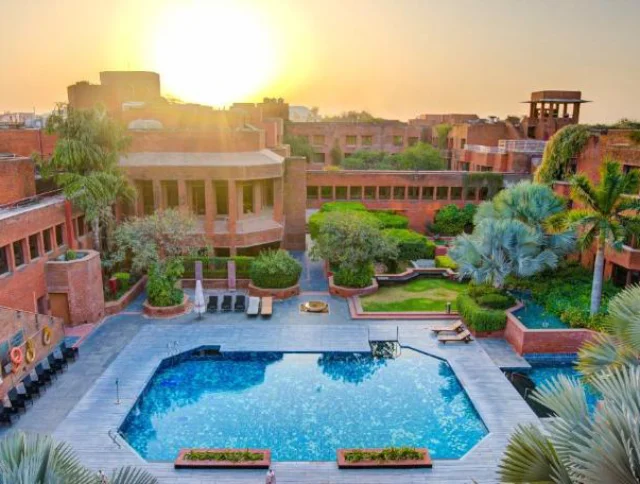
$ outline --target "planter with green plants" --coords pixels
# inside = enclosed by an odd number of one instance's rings
[[[143,310],[146,315],[152,317],[172,317],[176,315],[184,313],[188,310],[188,296],[178,286],[178,282],[183,273],[183,267],[182,262],[178,259],[170,259],[163,262],[154,263],[149,270],[148,278],[146,286],[147,294],[147,299],[143,305]]]
[[[342,469],[359,468],[432,468],[432,462],[428,450],[424,448],[400,447],[388,447],[390,448],[352,449],[337,449],[337,456],[338,467]]]
[[[197,468],[202,469],[225,468],[248,469],[262,469],[269,468],[271,461],[271,452],[267,449],[233,449],[181,449],[174,463],[174,468],[178,469]]]

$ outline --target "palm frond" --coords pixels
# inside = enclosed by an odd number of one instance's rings
[[[155,477],[148,472],[142,469],[127,466],[115,470],[111,475],[109,479],[109,484],[155,484],[159,481]]]
[[[633,365],[637,360],[637,355],[630,346],[608,335],[602,334],[598,334],[590,341],[584,343],[578,353],[578,361],[576,367],[584,376],[589,381],[597,377],[600,373],[612,371],[629,365]]]

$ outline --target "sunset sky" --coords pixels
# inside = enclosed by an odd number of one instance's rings
[[[583,108],[583,122],[614,121],[622,117],[640,118],[640,57],[638,53],[640,0],[249,0],[243,1],[181,0],[0,0],[0,33],[2,69],[0,73],[0,110],[50,111],[55,101],[66,101],[66,86],[82,79],[97,83],[100,70],[153,70],[160,73],[164,93],[189,101],[226,106],[234,101],[256,101],[264,96],[285,98],[289,103],[320,107],[321,114],[364,108],[381,117],[407,119],[421,113],[460,112],[502,116],[525,113],[524,101],[531,91],[546,89],[582,90],[584,98],[595,101]]]

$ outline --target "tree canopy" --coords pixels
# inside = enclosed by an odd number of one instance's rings
[[[440,153],[440,151],[428,144],[420,142],[395,155],[383,151],[365,150],[358,150],[342,160],[341,166],[346,169],[359,170],[417,170],[428,171],[443,170],[446,168],[446,164]]]

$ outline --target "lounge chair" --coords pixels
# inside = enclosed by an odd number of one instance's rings
[[[40,396],[40,387],[36,382],[32,380],[31,375],[27,375],[21,382],[24,387],[26,393],[30,395],[33,399],[34,396]]]
[[[13,424],[14,418],[18,415],[16,409],[2,405],[0,408],[0,421],[9,425]]]
[[[469,330],[465,330],[459,333],[450,335],[446,335],[442,334],[438,335],[438,341],[444,344],[448,342],[461,342],[468,343],[472,341],[472,336]]]
[[[258,297],[250,297],[249,299],[249,303],[247,311],[247,315],[250,316],[256,316],[259,314],[260,308],[260,298]]]
[[[218,297],[217,295],[213,295],[209,297],[207,305],[207,312],[212,313],[213,313],[217,312],[218,308]]]
[[[64,369],[61,361],[59,361],[51,352],[46,359],[47,364],[48,363],[49,367],[54,373],[58,373],[63,371]]]
[[[65,360],[69,361],[70,360],[75,361],[79,355],[79,348],[72,346],[67,346],[66,342],[64,341],[60,344],[59,349],[63,356]]]
[[[26,395],[18,393],[17,389],[13,388],[7,393],[7,397],[13,408],[19,409],[26,410],[27,403],[30,402]]]
[[[246,297],[243,295],[238,295],[236,298],[235,302],[234,307],[235,312],[245,312],[246,308]]]
[[[438,334],[441,332],[454,332],[458,333],[463,331],[466,329],[462,321],[460,320],[457,321],[451,325],[447,326],[440,326],[432,328],[431,329],[434,333]]]
[[[52,377],[56,374],[49,367],[45,367],[45,363],[41,362],[35,367],[35,371],[39,382],[41,382],[41,387],[52,383]]]
[[[60,350],[59,348],[55,348],[52,352],[51,354],[55,360],[60,366],[61,367],[61,371],[63,371],[68,368],[68,361]]]
[[[228,312],[232,310],[233,300],[233,296],[229,295],[225,295],[223,298],[221,306],[221,310],[224,312]]]
[[[273,308],[273,298],[269,296],[267,297],[263,297],[261,301],[261,315],[264,317],[271,317]]]

